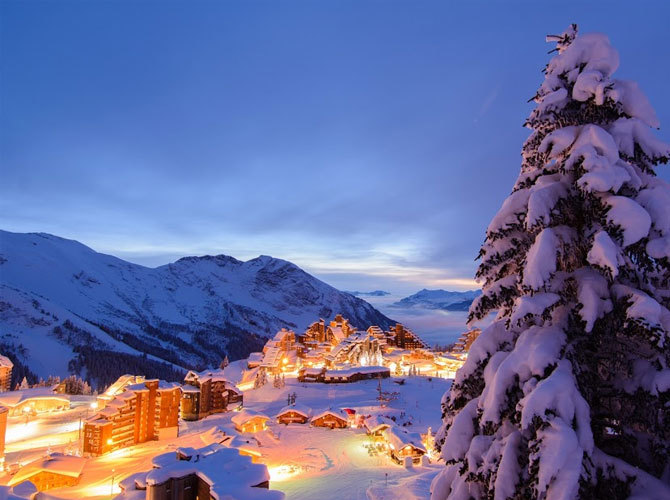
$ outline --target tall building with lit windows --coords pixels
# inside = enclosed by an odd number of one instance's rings
[[[116,396],[100,411],[84,423],[84,452],[94,455],[100,455],[111,451],[147,441],[173,437],[177,437],[181,391],[178,384],[155,380],[148,380],[141,383],[127,386],[125,392]]]
[[[7,357],[3,355],[0,355],[0,392],[5,392],[11,390],[11,379],[12,375],[13,365],[12,361]]]

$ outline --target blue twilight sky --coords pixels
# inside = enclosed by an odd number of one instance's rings
[[[306,1],[182,2],[20,1],[0,1],[0,228],[19,232],[44,231],[81,241],[95,249],[146,265],[156,266],[185,255],[224,253],[245,259],[264,253],[290,260],[341,289],[383,289],[405,294],[422,287],[469,288],[485,227],[513,185],[520,163],[520,148],[529,131],[522,128],[551,46],[543,42],[546,33],[560,33],[573,20],[583,31],[605,31],[622,56],[618,77],[638,80],[666,128],[670,126],[670,29],[670,1],[554,2]],[[669,129],[662,127],[659,137],[670,141]]]

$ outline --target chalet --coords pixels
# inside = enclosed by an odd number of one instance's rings
[[[200,449],[182,448],[177,451],[156,456],[152,460],[153,470],[134,474],[120,482],[122,493],[115,498],[122,500],[137,500],[141,499],[154,500],[193,499],[204,500],[253,498],[259,500],[279,500],[285,498],[281,492],[269,489],[270,476],[266,465],[253,463],[250,457],[242,455],[234,448],[227,448],[219,444],[213,444]]]
[[[284,408],[277,414],[276,419],[278,423],[287,425],[293,423],[305,424],[309,420],[311,413],[311,409],[298,405],[290,406]]]
[[[331,429],[338,428],[346,428],[349,424],[347,415],[337,411],[327,410],[315,416],[311,420],[311,425],[317,427],[326,427]]]
[[[303,382],[323,382],[325,373],[325,368],[301,368],[298,375],[298,381]]]
[[[247,432],[252,433],[267,429],[267,422],[271,418],[263,414],[252,410],[244,409],[241,411],[236,413],[231,419],[235,427],[238,432]]]
[[[396,426],[392,426],[383,431],[384,438],[388,444],[391,458],[397,462],[402,463],[406,457],[411,457],[413,462],[419,463],[423,455],[426,454],[426,450],[418,434],[408,432],[401,428]]]
[[[364,425],[366,429],[367,434],[375,440],[385,440],[384,435],[384,431],[395,425],[393,421],[385,417],[377,416],[371,416],[365,419]]]
[[[326,370],[323,377],[323,381],[326,383],[348,383],[361,380],[381,378],[386,378],[390,377],[390,370],[388,367],[378,366],[360,366],[351,368],[336,370]]]
[[[45,491],[50,489],[76,485],[81,475],[86,459],[84,458],[57,453],[53,453],[45,458],[41,458],[25,465],[9,480],[8,485],[13,486],[18,485],[26,481],[30,482],[35,486],[38,491]]]

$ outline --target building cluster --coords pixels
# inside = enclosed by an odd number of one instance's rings
[[[301,381],[318,382],[350,382],[371,378],[419,374],[451,378],[466,359],[468,349],[479,330],[468,332],[457,342],[455,350],[445,353],[434,352],[418,336],[401,324],[397,324],[387,331],[373,325],[363,331],[359,330],[340,314],[328,323],[322,319],[311,324],[301,336],[290,330],[282,329],[266,343],[262,352],[251,353],[246,364],[249,370],[258,370],[272,375],[295,373]]]
[[[117,395],[94,415],[85,421],[83,452],[95,455],[100,455],[118,449],[149,441],[177,436],[181,392],[179,384],[155,380],[145,380],[144,382],[128,385],[123,392]]]
[[[153,468],[149,471],[138,473],[130,476],[120,483],[122,493],[116,498],[138,500],[143,498],[150,500],[193,499],[204,500],[250,498],[262,500],[279,500],[284,498],[284,494],[278,491],[269,489],[270,475],[266,465],[254,463],[250,457],[243,455],[236,449],[215,443],[203,448],[180,448],[173,452],[158,455],[151,460]]]
[[[183,385],[157,380],[147,380],[140,376],[125,375],[121,377],[97,398],[97,413],[87,419],[84,424],[83,451],[88,454],[98,455],[144,442],[177,437],[179,419],[188,420],[198,420],[212,414],[227,411],[232,404],[236,408],[242,404],[243,394],[235,385],[223,378],[222,371],[214,371],[196,372],[192,371],[187,373]]]
[[[181,416],[183,420],[198,420],[213,414],[227,411],[229,405],[240,406],[243,401],[243,394],[236,386],[224,378],[222,372],[218,371],[207,371],[201,372],[189,371],[185,377],[184,384],[181,388],[182,393],[181,402]]]
[[[51,489],[72,486],[78,483],[86,462],[85,458],[57,453],[51,453],[46,456],[30,462],[21,468],[8,482],[8,486],[12,487],[16,487],[27,482],[32,483],[37,491],[43,491]]]

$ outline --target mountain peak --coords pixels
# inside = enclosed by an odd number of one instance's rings
[[[361,329],[375,324],[385,329],[394,323],[365,301],[342,292],[310,275],[291,262],[265,255],[243,262],[226,255],[185,257],[165,266],[149,268],[99,253],[77,242],[47,235],[48,244],[36,244],[36,234],[0,233],[2,265],[0,288],[0,331],[13,333],[2,347],[40,376],[67,375],[72,365],[83,373],[96,369],[95,360],[116,353],[134,359],[146,354],[149,360],[180,368],[199,369],[216,366],[226,354],[232,360],[246,357],[249,352],[261,349],[265,339],[284,327],[300,332],[320,317],[328,318],[340,313]],[[130,370],[130,365],[119,365],[118,370]]]

